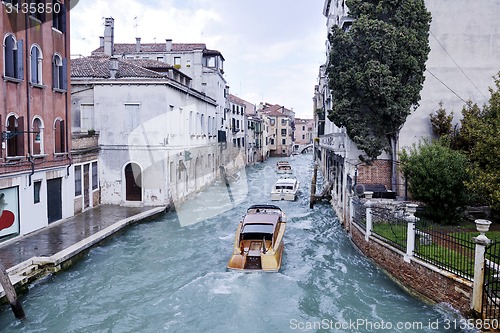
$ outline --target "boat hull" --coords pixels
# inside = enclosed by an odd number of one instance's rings
[[[256,272],[260,271],[267,272],[278,272],[281,267],[284,245],[282,241],[277,249],[271,253],[260,254],[259,256],[253,256],[245,254],[237,253],[233,253],[228,263],[227,268],[229,270],[251,272]]]
[[[274,201],[295,201],[296,197],[296,193],[271,193],[271,200]]]
[[[238,225],[234,241],[232,254],[227,265],[227,269],[231,270],[251,272],[261,271],[266,272],[277,272],[281,267],[284,245],[283,239],[286,226],[286,215],[280,208],[274,205],[252,205],[247,211],[246,215]]]

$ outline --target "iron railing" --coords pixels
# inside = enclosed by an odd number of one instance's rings
[[[485,272],[484,277],[482,317],[497,321],[497,325],[500,321],[500,240],[496,240],[487,246],[485,253]]]
[[[419,220],[416,225],[415,230],[416,235],[414,255],[420,259],[442,269],[472,281],[474,273],[474,265],[475,245],[472,233],[462,231],[459,227],[454,227],[432,224],[425,220]]]
[[[366,230],[366,206],[365,208],[363,201],[358,197],[356,196],[352,198],[353,206],[353,222],[360,226],[363,230]]]

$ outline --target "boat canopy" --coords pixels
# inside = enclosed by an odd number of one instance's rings
[[[243,227],[242,234],[253,233],[260,233],[264,234],[265,233],[269,234],[273,234],[274,230],[274,225],[272,224],[248,224]]]
[[[255,214],[247,214],[244,218],[243,222],[244,228],[248,225],[253,224],[269,224],[273,226],[276,225],[279,221],[281,216],[279,214],[271,213],[260,213]]]

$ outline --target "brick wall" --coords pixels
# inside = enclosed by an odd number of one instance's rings
[[[358,166],[358,170],[357,181],[358,184],[381,184],[385,185],[387,189],[391,189],[391,160],[375,160],[372,165],[362,165]]]
[[[437,303],[446,302],[466,316],[470,311],[470,298],[472,294],[472,289],[469,284],[460,282],[461,278],[445,272],[441,273],[412,261],[409,263],[405,262],[402,255],[391,250],[373,240],[367,242],[364,238],[364,233],[353,225],[350,229],[352,240],[363,253],[386,271],[393,279],[418,297]]]

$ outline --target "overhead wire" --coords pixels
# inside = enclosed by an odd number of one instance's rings
[[[434,38],[440,46],[453,62],[456,66],[468,80],[474,87],[483,97],[485,100],[489,100],[488,99],[480,90],[477,86],[458,64],[447,50],[433,33],[431,30],[430,33]],[[429,71],[430,74],[437,78],[436,76]],[[440,82],[444,84],[441,80],[438,79]],[[447,88],[451,90],[448,86],[445,85]],[[453,92],[458,96],[454,91]],[[461,97],[459,98],[463,100]]]
[[[445,83],[429,70],[427,68],[426,71],[430,74],[442,84],[449,90],[454,94],[461,100],[465,103],[467,103],[463,98]]]

